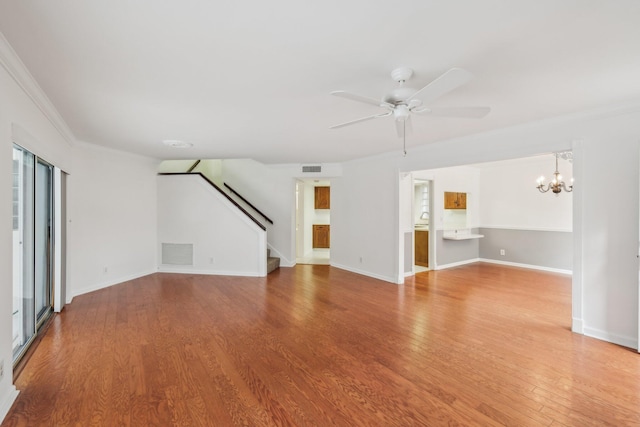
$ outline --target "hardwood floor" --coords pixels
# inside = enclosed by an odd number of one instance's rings
[[[640,425],[640,357],[635,351],[571,333],[570,278],[562,275],[480,263],[442,271],[423,273],[398,286],[326,266],[312,265],[283,268],[265,278],[156,274],[77,297],[54,321],[16,382],[21,393],[1,426],[171,426],[268,426],[272,425],[407,426],[465,425],[476,426],[607,426]]]

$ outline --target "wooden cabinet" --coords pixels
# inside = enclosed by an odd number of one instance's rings
[[[449,192],[444,192],[444,209],[467,209],[467,193]]]
[[[312,235],[313,242],[312,244],[313,248],[330,248],[330,225],[317,225],[313,224],[313,231]]]
[[[315,194],[314,205],[315,209],[330,209],[330,186],[316,186],[315,189]]]
[[[423,266],[424,267],[428,267],[429,257],[429,231],[425,230],[426,231],[415,231],[415,238],[414,236],[415,244],[415,265]]]

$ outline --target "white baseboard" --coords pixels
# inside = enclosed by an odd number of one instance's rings
[[[0,422],[1,424],[8,413],[16,399],[19,394],[19,392],[14,385],[10,385],[10,386],[4,396],[0,402]]]
[[[571,327],[572,332],[584,335],[584,327],[582,319],[576,318],[572,318],[572,329]]]
[[[461,261],[447,264],[439,265],[438,265],[433,269],[436,270],[441,270],[450,268],[460,266],[477,262],[482,261],[478,258],[466,260]]]
[[[152,274],[156,272],[156,270],[151,270],[113,279],[93,285],[89,287],[73,291],[71,299],[66,302],[71,304],[71,301],[74,297],[98,290],[142,277]]]
[[[584,335],[626,347],[634,349],[638,349],[638,342],[637,338],[632,337],[628,337],[622,336],[604,331],[594,328],[586,327],[586,325],[583,329],[584,331]]]
[[[388,282],[395,284],[398,284],[396,279],[392,277],[384,276],[369,272],[362,270],[357,269],[342,265],[331,262],[329,266],[333,267],[348,271],[365,276],[371,277],[380,280]]]
[[[261,275],[257,272],[234,271],[222,270],[204,270],[189,268],[178,268],[174,267],[158,266],[158,272],[166,273],[187,274],[214,275],[254,277],[265,277],[265,275]]]
[[[572,275],[572,270],[559,269],[535,265],[518,263],[497,260],[491,259],[480,258],[475,261],[511,266],[523,268],[532,269],[550,272]]]

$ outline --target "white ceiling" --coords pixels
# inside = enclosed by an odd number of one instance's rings
[[[440,98],[434,106],[490,105],[492,112],[482,120],[413,117],[413,133],[406,139],[409,150],[414,146],[564,114],[640,100],[640,2],[635,0],[494,0],[325,1],[305,2],[292,0],[220,2],[200,0],[115,0],[109,1],[25,0],[0,2],[0,29],[64,118],[77,139],[159,158],[252,158],[266,163],[335,162],[401,149],[392,118],[388,117],[330,131],[329,126],[380,112],[379,108],[328,95],[332,90],[344,90],[376,98],[395,87],[389,72],[402,65],[416,70],[412,85],[420,88],[452,67],[464,68],[475,75],[474,81]],[[163,146],[163,139],[180,139],[194,144],[193,148],[178,150]]]

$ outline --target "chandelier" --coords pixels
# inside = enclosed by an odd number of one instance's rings
[[[540,176],[537,180],[537,188],[541,193],[545,193],[550,190],[557,195],[563,190],[570,193],[573,189],[573,184],[568,186],[562,181],[562,177],[559,172],[558,167],[558,158],[561,157],[571,160],[570,153],[555,153],[556,163],[556,168],[553,174],[553,178],[551,182],[545,185],[545,180],[544,176]]]

